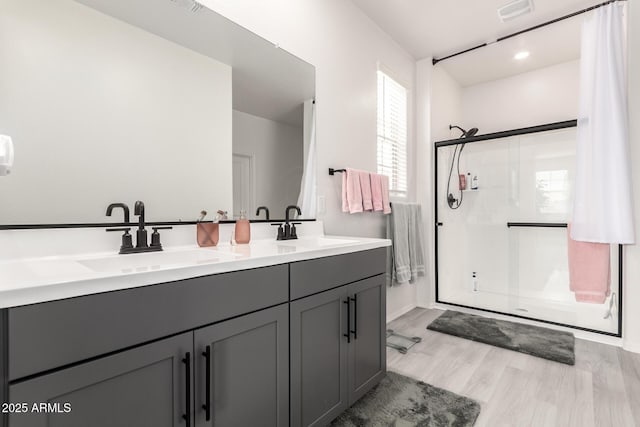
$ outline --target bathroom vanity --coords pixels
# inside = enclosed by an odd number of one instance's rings
[[[293,242],[257,241],[249,245],[169,251],[155,254],[159,268],[134,267],[136,255],[76,260],[94,277],[59,283],[60,298],[42,300],[17,283],[11,290],[0,288],[0,302],[5,291],[29,303],[1,308],[3,402],[8,402],[3,425],[13,427],[218,426],[325,426],[381,380],[385,373],[385,271],[388,240],[376,239],[313,237]],[[197,255],[201,261],[163,270],[161,259],[187,259]],[[103,290],[82,295],[80,288]],[[70,263],[67,256],[56,261]]]

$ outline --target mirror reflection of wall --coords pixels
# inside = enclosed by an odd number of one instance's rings
[[[303,143],[302,110],[300,110],[298,123],[284,123],[233,110],[233,165],[234,217],[239,217],[241,210],[245,210],[249,217],[254,217],[257,206],[266,206],[274,217],[282,217],[286,206],[296,204],[300,190],[303,161]]]
[[[10,177],[0,182],[0,224],[32,224],[109,222],[104,210],[110,202],[145,201],[148,221],[194,221],[201,210],[236,212],[235,206],[243,207],[251,219],[260,203],[268,205],[274,218],[283,218],[286,204],[296,204],[303,167],[303,103],[315,96],[315,68],[205,7],[193,12],[176,2],[151,0],[5,0],[0,11],[0,40],[5,40],[0,51],[0,134],[12,135],[15,146],[15,166]],[[253,194],[246,195],[233,187],[235,153],[252,156]],[[232,134],[236,135],[241,151],[234,150]]]

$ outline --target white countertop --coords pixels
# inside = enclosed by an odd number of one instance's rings
[[[390,246],[391,240],[354,237],[330,236],[313,236],[286,241],[277,241],[273,239],[259,239],[245,245],[220,244],[216,247],[200,248],[196,245],[187,245],[170,247],[161,252],[119,255],[113,251],[93,253],[0,260],[0,308],[5,308],[137,287],[209,275],[281,264]]]

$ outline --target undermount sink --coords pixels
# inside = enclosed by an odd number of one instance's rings
[[[79,260],[77,262],[85,267],[97,272],[121,272],[126,273],[141,272],[159,270],[181,266],[191,266],[205,264],[209,264],[236,259],[237,255],[232,253],[203,249],[168,252],[162,252],[108,256],[108,257]]]
[[[343,239],[339,238],[321,237],[313,237],[307,238],[303,237],[296,240],[284,241],[279,241],[278,244],[282,245],[301,246],[303,247],[314,248],[332,246],[336,246],[357,243],[357,240]]]

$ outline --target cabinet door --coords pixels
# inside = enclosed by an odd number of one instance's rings
[[[383,274],[371,278],[353,283],[348,286],[348,293],[350,297],[352,319],[351,324],[352,337],[349,347],[349,405],[353,404],[382,379],[386,371],[386,288]]]
[[[289,426],[289,355],[288,332],[288,304],[283,304],[278,306],[260,311],[195,331],[195,347],[198,358],[196,365],[196,386],[198,391],[196,401],[196,426],[243,427],[249,426],[284,427]],[[209,375],[207,378],[207,349],[209,353]],[[206,406],[210,404],[208,420]],[[207,401],[207,385],[209,389],[209,398]]]
[[[346,323],[347,303],[347,287],[344,286],[333,290],[327,291],[295,301],[290,304],[291,338],[291,425],[296,427],[305,426],[324,426],[348,407],[347,382],[347,338],[343,335],[348,332]]]
[[[187,382],[187,365],[182,361],[188,352],[192,358],[193,333],[186,333],[180,335],[75,366],[11,385],[9,391],[11,401],[15,403],[27,403],[31,412],[33,404],[50,403],[49,411],[58,403],[60,411],[65,411],[65,403],[70,405],[69,413],[43,413],[11,414],[10,427],[181,427],[186,425],[183,415],[187,412],[187,398],[186,386],[191,383],[191,376]],[[46,358],[46,349],[42,349],[42,356]],[[192,406],[188,410],[192,413]]]

